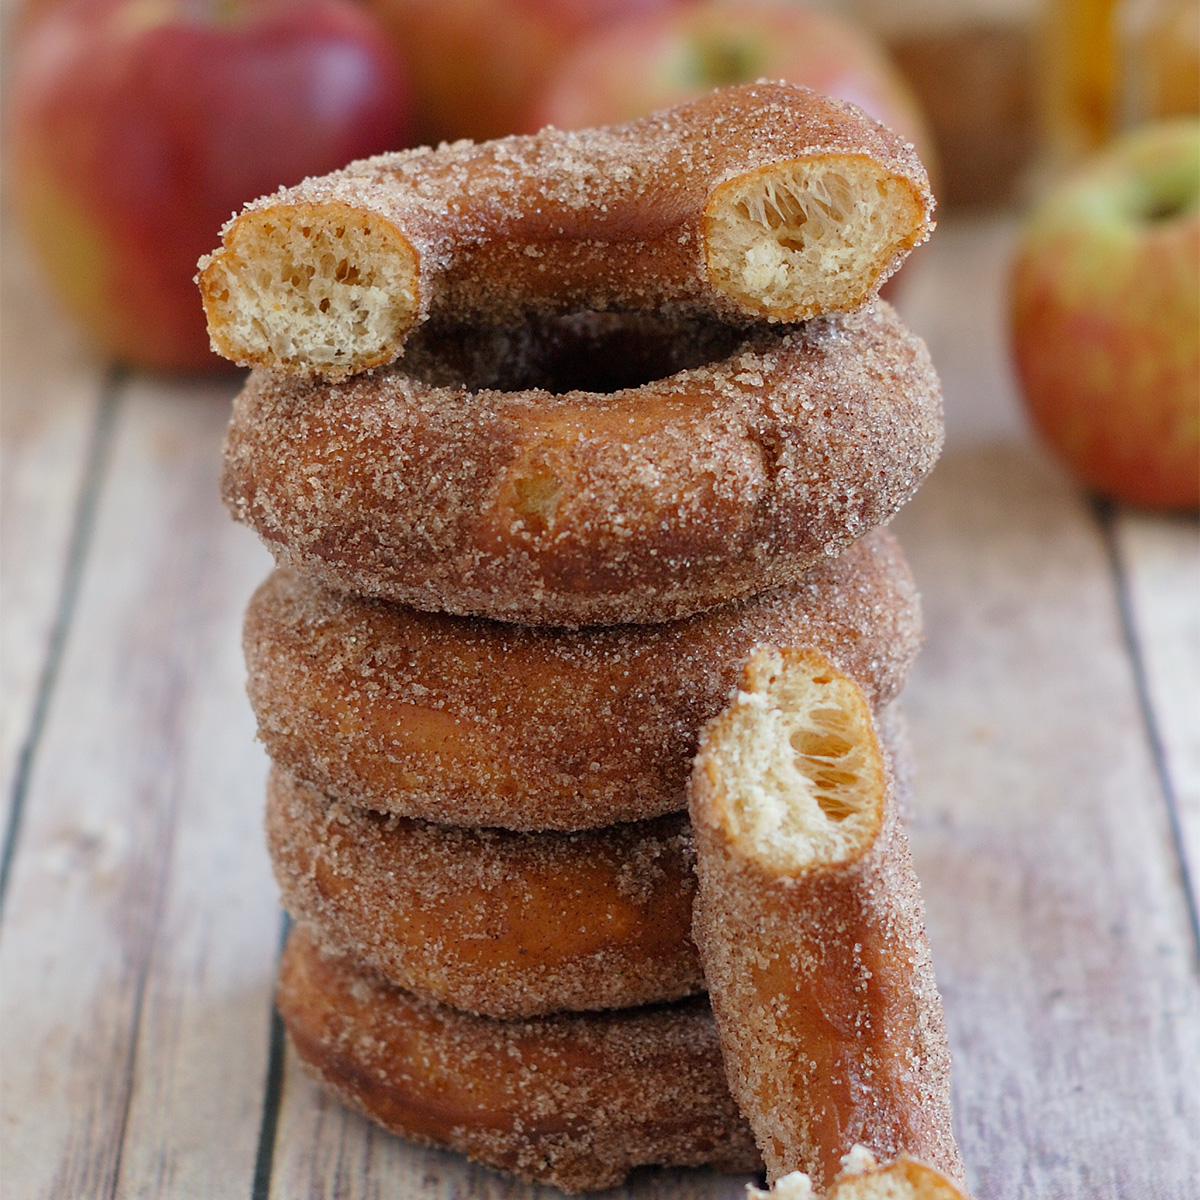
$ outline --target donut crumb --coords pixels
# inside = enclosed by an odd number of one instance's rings
[[[209,313],[209,331],[216,351],[245,365],[266,363],[339,377],[394,359],[408,329],[416,322],[419,308],[417,256],[405,237],[388,221],[338,202],[275,207],[247,215],[227,228],[224,251],[201,260],[199,279]]]
[[[766,166],[730,180],[715,190],[707,206],[705,237],[710,280],[746,308],[775,320],[796,321],[827,311],[849,311],[874,290],[895,264],[898,236],[903,242],[905,230],[923,230],[920,201],[909,181],[885,171],[863,155],[823,155]]]

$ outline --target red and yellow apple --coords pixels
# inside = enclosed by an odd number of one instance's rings
[[[1010,304],[1012,352],[1027,411],[1047,443],[1080,479],[1103,496],[1152,508],[1184,510],[1200,508],[1200,119],[1184,118],[1146,126],[1129,134],[1052,189],[1031,212],[1018,245],[1011,281]]]
[[[434,143],[461,138],[486,139],[527,130],[530,103],[566,50],[577,38],[632,13],[660,11],[682,0],[368,0],[370,5],[392,32],[398,47],[411,65],[417,101],[419,141]]]
[[[405,74],[386,35],[370,15],[347,0],[70,0],[37,13],[22,32],[9,99],[9,170],[17,209],[32,249],[51,286],[102,351],[126,364],[170,370],[216,370],[227,364],[211,352],[194,282],[197,258],[215,245],[221,224],[246,200],[368,154],[406,145],[412,112]]]
[[[700,4],[632,17],[579,40],[559,62],[524,123],[528,129],[548,124],[574,129],[626,120],[701,96],[715,88],[767,78],[795,83],[852,102],[914,143],[929,168],[934,156],[932,141],[917,101],[881,46],[865,30],[830,13],[785,0],[705,0]]]

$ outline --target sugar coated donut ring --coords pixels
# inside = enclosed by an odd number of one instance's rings
[[[501,321],[523,312],[679,306],[790,322],[855,307],[870,295],[932,228],[928,179],[911,146],[852,106],[785,84],[760,84],[721,91],[696,102],[621,126],[573,133],[547,129],[536,135],[407,151],[373,158],[256,201],[223,229],[223,246],[200,262],[200,284],[214,349],[237,362],[336,378],[389,362],[399,354],[409,330],[433,313]]]
[[[801,327],[760,327],[722,361],[617,392],[464,390],[430,384],[395,369],[334,384],[314,384],[256,372],[237,400],[225,448],[224,496],[235,517],[257,530],[282,565],[294,565],[336,589],[391,599],[420,608],[537,624],[572,626],[669,620],[788,581],[889,518],[909,497],[936,461],[942,439],[940,389],[923,343],[905,330],[891,307],[880,301],[849,316],[822,318]]]
[[[711,1166],[740,1173],[761,1169],[751,1135],[729,1096],[711,1015],[703,999],[647,1008],[500,1022],[416,999],[355,966],[352,960],[323,955],[301,925],[292,930],[280,967],[276,1001],[299,1058],[334,1094],[388,1129],[416,1142],[452,1148],[488,1165],[571,1192],[614,1186],[638,1165]]]
[[[653,817],[685,807],[688,770],[700,725],[720,710],[755,644],[816,645],[858,680],[876,705],[897,696],[920,644],[920,614],[916,590],[899,545],[880,529],[788,586],[670,624],[561,631],[427,613],[330,592],[293,572],[279,571],[265,581],[247,607],[244,638],[249,693],[264,744],[273,761],[330,796],[367,807],[457,825],[488,825],[520,830],[588,828]]]
[[[680,998],[703,991],[702,973],[690,933],[694,878],[690,829],[684,813],[578,833],[528,833],[448,827],[377,813],[329,800],[275,768],[269,778],[266,826],[271,858],[286,910],[315,930],[322,944],[353,955],[401,987],[460,1009],[502,1018],[635,1006]]]

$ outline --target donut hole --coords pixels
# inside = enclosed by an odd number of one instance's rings
[[[765,167],[729,181],[712,192],[704,217],[705,251],[710,280],[748,310],[777,320],[798,321],[825,311],[847,311],[862,302],[894,266],[902,252],[912,247],[917,236],[905,230],[925,230],[920,200],[913,186],[901,177],[888,174],[864,155],[822,155]]]
[[[606,394],[643,385],[726,358],[748,338],[747,327],[718,320],[659,312],[637,313],[587,311],[557,316],[531,316],[517,324],[484,326],[429,322],[412,333],[398,368],[426,385],[475,391],[490,390],[509,392],[540,390],[555,394],[582,392]],[[532,485],[531,495],[542,494]]]
[[[860,688],[815,650],[776,651],[763,648],[749,661],[743,689],[711,728],[707,751],[717,762],[731,835],[772,872],[788,872],[849,861],[864,852],[880,826],[887,776],[870,708]]]
[[[242,362],[271,362],[284,367],[318,371],[330,378],[391,360],[417,315],[417,259],[408,242],[389,223],[337,203],[277,208],[245,216],[230,228],[223,253],[202,263],[201,283],[212,329],[223,327],[220,341],[236,344],[236,351],[217,347]]]

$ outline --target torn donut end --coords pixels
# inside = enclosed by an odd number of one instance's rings
[[[847,1171],[837,1177],[826,1194],[826,1200],[969,1200],[967,1194],[941,1172],[914,1159],[902,1158],[895,1162],[880,1166],[869,1166],[860,1171]]]
[[[891,1163],[879,1164],[865,1147],[856,1144],[842,1159],[843,1169],[822,1197],[818,1197],[807,1174],[797,1170],[777,1179],[769,1191],[747,1186],[747,1200],[969,1200],[967,1194],[941,1172],[917,1160],[904,1156]]]
[[[333,380],[389,362],[397,356],[407,331],[418,321],[420,307],[419,258],[411,243],[387,219],[337,201],[248,209],[225,227],[222,247],[200,261],[198,278],[214,351],[242,365],[264,365],[293,374],[319,374]]]
[[[821,313],[850,311],[875,292],[914,246],[925,240],[933,229],[928,202],[912,181],[862,154],[822,154],[771,164],[734,178],[713,189],[705,209],[703,227],[706,265],[710,282],[748,311],[781,321],[800,321]]]
[[[735,699],[706,729],[698,764],[708,785],[698,818],[713,826],[721,826],[734,847],[771,877],[790,875],[816,866],[834,866],[855,861],[870,848],[882,824],[888,774],[873,727],[871,709],[860,688],[816,650],[760,648],[747,663],[743,685]]]

